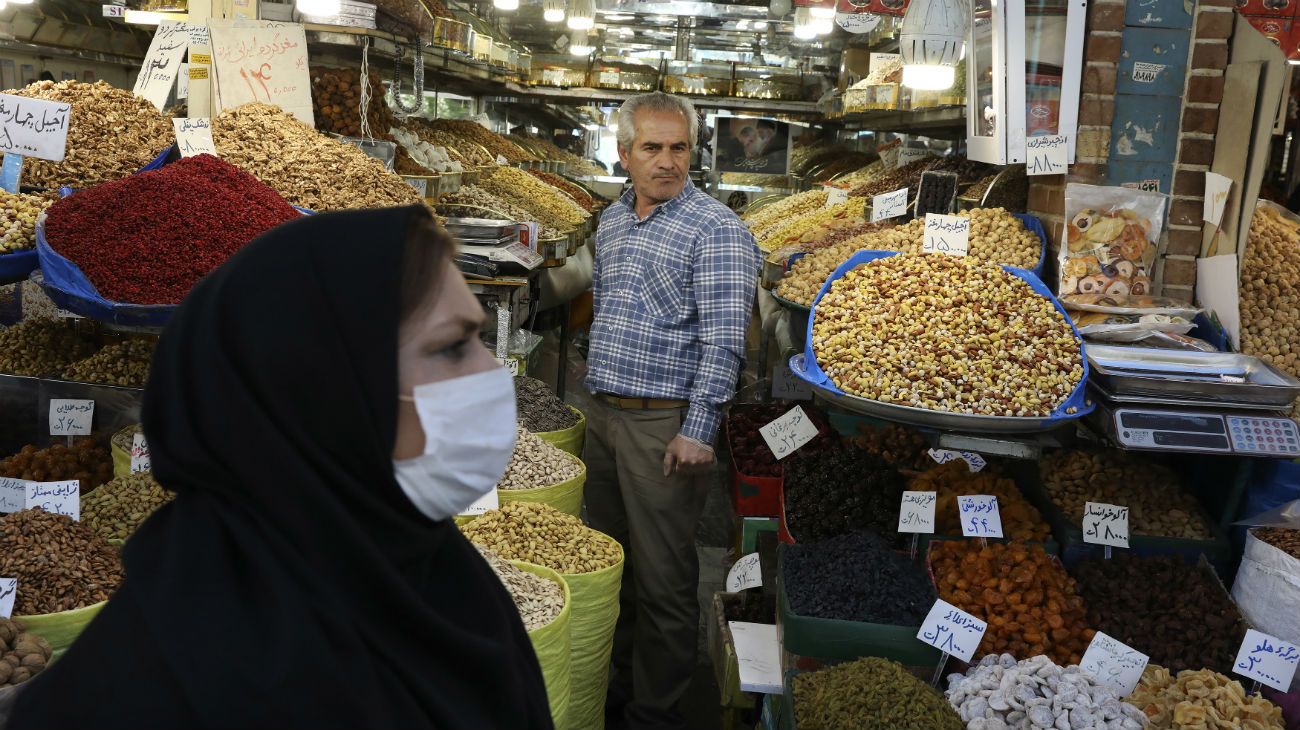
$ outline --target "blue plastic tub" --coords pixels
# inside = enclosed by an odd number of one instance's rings
[[[0,255],[0,285],[10,284],[26,280],[30,274],[38,265],[38,255],[36,250],[31,249]]]

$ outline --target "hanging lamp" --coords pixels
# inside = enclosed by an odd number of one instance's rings
[[[912,0],[905,14],[899,37],[899,50],[903,65],[902,84],[910,88],[924,90],[940,90],[950,88],[955,80],[955,67],[963,55],[969,18],[964,4],[958,0]]]
[[[811,40],[817,36],[817,28],[813,21],[809,7],[800,7],[795,9],[794,18],[793,34],[795,38],[802,40]]]
[[[594,5],[593,0],[572,0],[569,10],[567,24],[570,29],[575,30],[591,30],[594,26]]]
[[[594,49],[590,43],[588,31],[583,30],[572,30],[570,38],[569,49],[570,54],[576,56],[587,56],[591,54]]]
[[[543,15],[545,22],[552,23],[557,23],[565,20],[566,14],[566,4],[565,0],[544,0],[544,8]]]

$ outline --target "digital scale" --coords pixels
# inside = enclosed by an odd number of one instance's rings
[[[444,226],[460,243],[459,250],[464,253],[480,256],[498,265],[503,272],[531,271],[541,265],[544,259],[541,255],[521,242],[518,224],[512,221],[487,219],[450,217],[445,220]]]
[[[1099,426],[1117,443],[1126,449],[1211,453],[1290,458],[1300,458],[1300,431],[1295,422],[1277,412],[1259,412],[1150,406],[1110,403],[1102,397],[1092,418],[1103,421]]]

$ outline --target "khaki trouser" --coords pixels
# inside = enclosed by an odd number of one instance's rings
[[[621,611],[614,639],[610,688],[610,707],[627,703],[626,716],[630,728],[637,730],[679,728],[685,726],[680,705],[696,666],[699,619],[698,590],[699,567],[695,544],[696,530],[713,473],[663,476],[663,458],[669,441],[678,434],[687,409],[625,410],[598,401],[589,413],[584,458],[588,471],[585,495],[590,526],[617,539],[626,551],[620,605]]]

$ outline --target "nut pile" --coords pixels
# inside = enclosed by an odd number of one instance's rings
[[[426,174],[430,172],[445,173],[457,173],[465,171],[461,162],[453,160],[447,148],[430,144],[405,127],[394,126],[389,128],[389,135],[399,146],[399,153],[404,152],[409,159],[429,172],[421,173],[402,173],[406,174]]]
[[[1242,262],[1239,301],[1241,316],[1241,348],[1243,353],[1258,357],[1290,375],[1300,377],[1300,293],[1300,226],[1268,207],[1257,208],[1252,219],[1248,246]],[[1292,409],[1292,418],[1300,416],[1300,399]]]
[[[756,237],[761,236],[776,226],[785,224],[792,218],[823,208],[828,198],[828,193],[822,189],[815,189],[796,194],[772,203],[744,217],[745,222]]]
[[[560,615],[564,607],[563,587],[553,581],[521,569],[487,549],[476,546],[511,596],[527,631],[534,631],[547,625]]]
[[[578,424],[580,420],[579,414],[561,400],[551,388],[543,381],[526,376],[516,376],[514,382],[518,422],[527,430],[534,433],[544,433],[568,429]]]
[[[38,450],[33,444],[26,445],[17,453],[0,461],[0,476],[31,481],[48,482],[80,480],[79,491],[83,498],[98,487],[113,478],[113,465],[110,452],[93,439],[77,440],[71,448],[63,443],[55,443],[44,449]]]
[[[0,190],[0,255],[35,248],[35,235],[36,217],[53,201],[45,196],[20,193],[15,194]]]
[[[504,199],[518,201],[518,205],[533,214],[532,219],[560,230],[572,230],[583,224],[589,216],[574,200],[558,190],[517,168],[501,166],[485,174],[479,185],[488,192]]]
[[[320,131],[355,137],[362,136],[360,107],[361,95],[361,75],[359,69],[312,67],[310,71],[313,111],[316,127]],[[392,123],[393,115],[384,101],[385,93],[379,74],[371,74],[369,78],[370,96],[367,116],[372,136],[382,134]]]
[[[468,166],[479,167],[490,167],[496,165],[494,156],[477,143],[469,142],[445,129],[435,127],[427,120],[408,116],[403,122],[404,127],[424,141],[431,145],[447,149],[453,158]]]
[[[928,443],[923,435],[917,430],[897,424],[889,424],[875,429],[865,425],[859,427],[859,435],[852,439],[852,445],[878,456],[888,463],[901,470],[921,471],[933,466],[934,462],[928,455]]]
[[[941,598],[987,622],[988,626],[979,648],[980,655],[1009,653],[1017,657],[1029,658],[1042,654],[1063,665],[1078,665],[1095,632],[1086,623],[1083,599],[1079,596],[1075,582],[1056,561],[1039,546],[1019,542],[980,544],[973,541],[942,541],[931,544],[930,562]]]
[[[155,511],[175,497],[155,481],[149,473],[140,472],[113,479],[85,497],[81,504],[81,521],[101,537],[108,540],[125,540]]]
[[[511,197],[502,198],[477,185],[464,185],[456,192],[440,196],[437,208],[439,213],[450,216],[481,218],[488,216],[504,216],[510,220],[522,222],[536,220],[536,215],[514,203]],[[561,238],[563,234],[550,223],[543,221],[536,221],[541,225],[540,238],[545,239]],[[462,208],[457,206],[475,206],[467,208]]]
[[[788,220],[782,225],[774,227],[756,238],[760,248],[766,251],[772,251],[782,247],[801,243],[819,238],[830,230],[849,225],[857,225],[865,222],[863,200],[851,198],[842,203],[813,211]]]
[[[520,146],[470,120],[438,119],[427,123],[432,129],[446,132],[461,140],[472,142],[481,146],[492,156],[492,164],[496,164],[496,157],[501,156],[509,163],[514,163],[535,161],[535,157],[523,150]]]
[[[936,512],[936,534],[961,535],[962,531],[958,501],[961,496],[975,494],[996,496],[1004,535],[1009,538],[1041,543],[1051,538],[1051,529],[1038,510],[1021,493],[1013,480],[997,475],[992,467],[978,473],[971,473],[964,460],[956,459],[943,464],[932,466],[929,470],[911,480],[908,489],[912,491],[937,491]]]
[[[13,375],[36,377],[56,377],[72,364],[92,355],[96,349],[94,343],[80,334],[66,321],[51,319],[33,319],[8,328],[0,329],[0,372]]]
[[[831,224],[820,237],[800,244],[799,247],[802,251],[811,252],[833,247],[841,243],[894,227],[894,223],[887,221],[883,221],[875,223],[865,222],[856,222],[848,219],[844,219]]]
[[[536,169],[531,169],[526,171],[543,182],[562,191],[576,202],[585,212],[590,213],[594,210],[595,205],[593,199],[587,192],[577,185],[556,174]]]
[[[986,176],[980,179],[964,191],[961,195],[963,197],[980,201],[996,179],[998,174],[994,173]]]
[[[26,632],[22,620],[0,618],[0,689],[17,685],[30,679],[45,669],[53,653],[52,648],[46,639],[36,634]]]
[[[914,199],[918,190],[921,174],[931,167],[938,159],[934,157],[925,157],[889,171],[858,185],[851,190],[851,196],[871,198],[876,195],[895,191],[907,186],[909,198]]]
[[[903,553],[897,552],[879,536],[868,532],[857,532],[807,545],[788,545],[781,548],[780,565],[781,579],[793,612],[801,616],[905,626],[919,626],[934,603],[935,591],[925,570]]]
[[[1073,526],[1081,524],[1086,501],[1128,506],[1130,531],[1134,534],[1210,540],[1212,534],[1195,497],[1181,487],[1181,481],[1175,472],[1144,457],[1115,449],[1073,449],[1054,452],[1040,461],[1040,476],[1049,495]]]
[[[172,123],[148,101],[126,90],[115,88],[100,80],[90,84],[67,79],[61,82],[39,81],[18,90],[9,90],[4,93],[71,104],[71,117],[67,133],[65,158],[59,163],[29,157],[24,164],[23,181],[27,185],[50,188],[66,185],[80,189],[102,182],[123,178],[136,172],[156,158],[166,148],[175,142]]]
[[[525,502],[506,502],[497,510],[493,510],[461,526],[461,530],[470,541],[490,549],[503,558],[528,562],[550,568],[562,574],[577,574],[595,572],[617,565],[623,558],[622,549],[614,539],[585,526],[579,519],[541,503]]]
[[[961,413],[1000,416],[1043,417],[1050,415],[1068,399],[1084,376],[1080,343],[1065,316],[1024,281],[996,266],[971,259],[937,255],[899,255],[868,262],[833,283],[816,310],[811,341],[819,366],[839,389],[852,395],[905,406]]]
[[[883,537],[896,547],[902,544],[897,525],[904,480],[894,468],[879,458],[860,449],[838,448],[804,456],[799,451],[784,464],[783,496],[786,528],[797,542],[814,542],[860,530],[870,530]]]
[[[886,172],[884,160],[878,159],[869,164],[839,177],[834,181],[837,186],[844,187],[851,189],[878,177]]]
[[[122,564],[117,549],[83,525],[66,516],[46,512],[40,509],[28,509],[0,516],[0,575],[17,578],[18,590],[14,607],[14,615],[40,615],[77,609],[106,600],[123,580]]]
[[[62,374],[63,379],[81,382],[139,388],[143,388],[147,380],[155,345],[154,340],[132,339],[106,346],[90,357],[70,365]]]
[[[962,730],[964,725],[954,710],[935,689],[908,673],[901,664],[877,657],[868,657],[816,671],[799,674],[794,677],[792,691],[796,724],[799,730]]]
[[[948,675],[949,687],[945,696],[958,711],[968,730],[992,730],[996,728],[1065,728],[1069,730],[1096,728],[1111,730],[1140,730],[1146,726],[1146,719],[1140,710],[1124,702],[1117,691],[1076,666],[1060,667],[1045,656],[1037,656],[1019,662],[1009,654],[996,655],[990,654],[962,674]]]
[[[381,162],[368,156],[355,146],[327,137],[274,105],[252,102],[223,112],[212,122],[212,134],[221,158],[248,172],[281,194],[292,204],[313,211],[387,207],[421,202],[419,194],[398,175],[387,170]]]
[[[514,490],[532,489],[555,485],[575,478],[582,473],[582,466],[578,459],[543,440],[522,426],[518,426],[516,443],[505,473],[497,485],[497,489]]]
[[[1255,537],[1279,549],[1300,560],[1300,530],[1280,528],[1255,528],[1250,531]]]
[[[1240,682],[1227,676],[1203,669],[1195,671],[1187,670],[1177,673],[1176,677],[1166,668],[1153,663],[1147,666],[1137,687],[1127,702],[1143,711],[1153,730],[1209,730],[1213,728],[1232,728],[1236,730],[1282,730],[1285,726],[1281,708],[1259,695],[1248,696]]]

